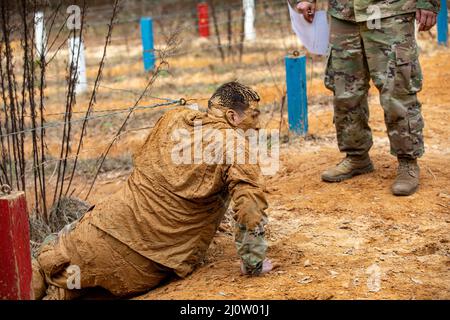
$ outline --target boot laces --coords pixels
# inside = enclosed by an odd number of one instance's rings
[[[348,156],[341,160],[341,162],[337,165],[339,166],[343,166],[347,168],[352,166],[354,161],[356,161],[354,162],[359,161],[354,158],[352,160],[352,158]]]
[[[338,163],[338,166],[342,166],[348,168],[351,164],[351,159],[347,157],[343,159]]]
[[[404,174],[408,174],[413,177],[416,177],[415,170],[414,162],[411,160],[405,160],[403,159],[399,161],[399,166],[398,170],[399,174],[403,175]]]

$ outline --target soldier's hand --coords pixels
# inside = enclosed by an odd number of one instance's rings
[[[273,270],[271,269],[274,269],[274,265],[272,263],[269,259],[265,259],[263,262],[263,264],[261,272],[258,274],[264,274],[269,272]],[[248,274],[248,273],[245,268],[243,263],[241,261],[241,273],[245,275]],[[276,263],[275,268],[278,266]]]
[[[427,31],[431,29],[436,23],[437,18],[437,14],[435,12],[427,10],[421,9],[417,9],[416,14],[416,18],[417,22],[419,25],[419,31]]]
[[[268,273],[268,272],[272,271],[273,267],[273,266],[272,262],[268,259],[265,259],[263,262],[263,267],[261,273],[262,274]]]
[[[297,4],[297,9],[304,17],[307,22],[312,23],[314,18],[316,7],[315,3],[311,3],[306,1],[302,1]]]

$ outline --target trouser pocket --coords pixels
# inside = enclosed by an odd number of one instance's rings
[[[393,90],[399,94],[415,94],[421,91],[422,87],[423,79],[420,63],[418,57],[418,49],[415,43],[407,43],[403,44],[395,45],[395,61],[394,84]]]
[[[411,134],[417,134],[422,133],[422,131],[424,127],[424,122],[421,113],[418,113],[418,114],[409,118],[409,130]]]
[[[334,46],[330,45],[328,52],[326,63],[326,67],[325,74],[324,83],[326,88],[334,92],[335,92],[335,87],[334,72],[332,63],[333,53],[333,47]]]
[[[410,117],[408,122],[409,126],[410,137],[412,146],[411,150],[409,154],[415,158],[422,156],[424,152],[424,140],[423,135],[424,121],[421,113],[420,112],[414,116]]]

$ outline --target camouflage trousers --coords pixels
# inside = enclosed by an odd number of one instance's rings
[[[364,22],[358,23],[341,20],[331,17],[331,42],[325,78],[325,86],[334,92],[334,121],[336,128],[339,150],[350,155],[362,155],[368,152],[373,143],[371,129],[368,123],[369,118],[368,97],[369,83],[371,78],[380,93],[380,101],[384,111],[384,118],[393,155],[415,158],[420,157],[424,153],[423,130],[424,123],[421,112],[421,105],[417,98],[417,93],[422,89],[422,73],[418,58],[418,49],[415,38],[414,14],[406,14],[382,19],[378,29]]]

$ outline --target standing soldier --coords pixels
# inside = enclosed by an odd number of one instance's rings
[[[423,133],[424,123],[421,112],[421,104],[416,97],[422,86],[422,75],[418,57],[418,48],[416,43],[414,17],[419,25],[419,31],[427,31],[435,25],[440,5],[439,0],[399,0],[395,1],[379,0],[329,0],[329,13],[331,17],[331,31],[330,48],[324,85],[334,93],[334,122],[336,127],[339,150],[346,153],[346,157],[336,166],[323,172],[322,180],[329,182],[339,182],[374,170],[368,153],[373,143],[371,130],[368,124],[369,117],[368,98],[369,82],[371,78],[379,91],[381,104],[384,110],[385,118],[392,154],[398,157],[399,164],[397,177],[392,186],[393,195],[406,196],[413,194],[417,190],[419,183],[419,167],[416,160],[424,154]],[[298,1],[297,8],[310,23],[314,20],[316,0]]]

